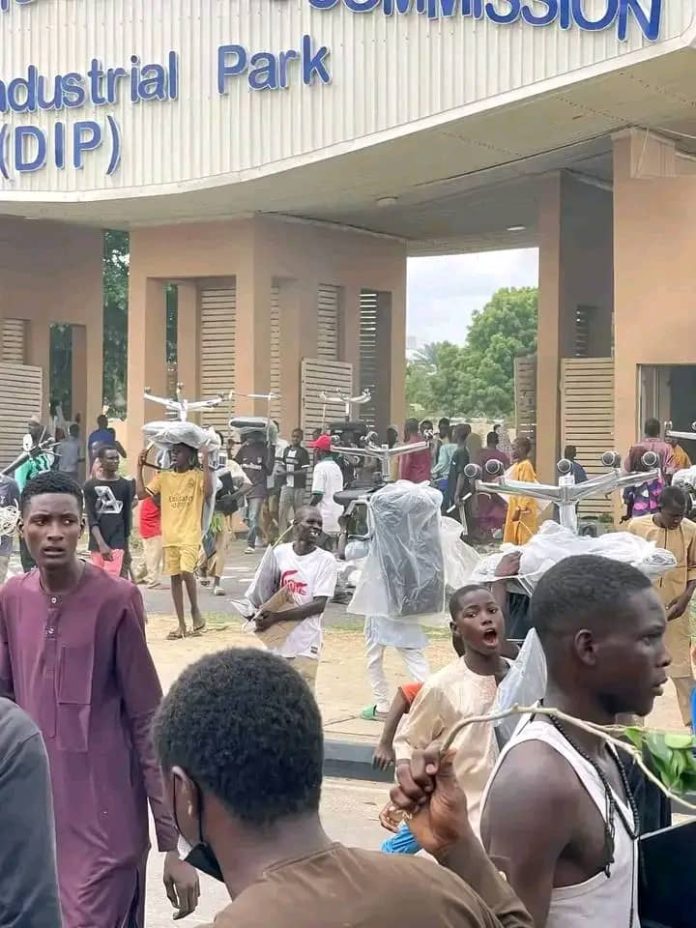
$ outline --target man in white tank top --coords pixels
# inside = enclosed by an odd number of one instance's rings
[[[484,797],[481,833],[484,846],[532,915],[536,928],[639,928],[637,905],[637,854],[638,812],[628,785],[625,766],[603,740],[570,725],[538,716],[524,720],[500,757]],[[648,578],[632,567],[599,557],[583,556],[564,559],[543,575],[531,600],[531,618],[545,650],[549,679],[543,704],[581,719],[608,726],[622,712],[646,717],[667,678],[665,670],[670,660],[663,641],[666,624],[664,609]]]

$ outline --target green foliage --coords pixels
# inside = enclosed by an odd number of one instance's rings
[[[483,309],[474,313],[465,344],[460,346],[445,342],[428,345],[407,365],[406,399],[413,413],[435,417],[440,415],[495,418],[510,415],[514,409],[514,358],[530,354],[536,350],[537,302],[538,292],[536,288],[505,288],[497,291]]]
[[[128,287],[129,241],[128,233],[120,231],[106,231],[104,237],[103,270],[104,304],[104,349],[103,400],[118,415],[125,415],[128,337]]]
[[[129,243],[129,236],[127,232],[112,230],[105,232],[103,262],[104,312],[104,355],[103,398],[113,414],[123,417],[126,413],[127,397]],[[166,356],[168,363],[175,363],[177,354],[176,334],[177,320],[177,300],[178,294],[176,286],[168,284],[166,290],[167,335]]]
[[[649,756],[653,768],[664,785],[675,793],[682,794],[696,791],[696,758],[694,754],[696,747],[696,738],[689,734],[655,731],[634,727],[627,727],[624,733],[633,745]]]

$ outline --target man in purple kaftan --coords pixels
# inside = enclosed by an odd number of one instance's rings
[[[136,587],[76,558],[75,551],[83,527],[81,491],[69,477],[51,471],[30,481],[22,495],[23,534],[39,568],[24,576],[14,578],[0,591],[0,688],[32,717],[43,734],[49,758],[55,812],[59,887],[65,928],[140,928],[144,923],[145,867],[149,848],[147,799],[152,809],[160,852],[166,850],[165,877],[168,895],[183,915],[197,905],[198,882],[189,866],[177,859],[177,830],[166,806],[160,772],[152,749],[150,725],[162,693],[145,638],[143,603]]]

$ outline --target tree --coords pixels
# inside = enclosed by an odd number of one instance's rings
[[[125,414],[128,340],[128,293],[129,237],[125,231],[105,231],[104,240],[103,268],[104,306],[104,348],[103,393],[104,402],[117,414]]]
[[[104,303],[104,355],[103,392],[104,401],[116,415],[125,416],[127,407],[128,310],[129,254],[129,235],[125,232],[112,230],[105,232],[104,240],[103,275]],[[176,366],[177,356],[178,289],[174,284],[168,283],[165,289],[166,313],[166,364]]]
[[[461,347],[447,342],[435,343],[425,347],[407,367],[406,396],[411,412],[419,416],[426,414],[435,417],[440,415],[495,418],[510,415],[514,410],[514,358],[533,353],[536,349],[537,305],[537,288],[505,288],[497,291],[483,309],[474,313],[465,344]]]
[[[538,289],[528,288],[505,288],[497,291],[482,311],[474,313],[464,349],[464,372],[460,401],[470,410],[469,415],[497,416],[511,414],[514,410],[514,361],[516,357],[532,354],[536,351]]]

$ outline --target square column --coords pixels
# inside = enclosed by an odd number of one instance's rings
[[[307,341],[314,341],[314,351],[316,340],[316,325],[310,325],[307,320],[312,301],[316,301],[317,284],[313,281],[301,281],[294,279],[285,279],[280,282],[279,298],[280,302],[280,389],[283,414],[284,437],[288,437],[292,429],[299,427],[301,420],[301,358],[315,356],[308,353]]]
[[[555,480],[555,465],[560,455],[562,406],[560,360],[564,358],[587,357],[610,358],[612,351],[613,280],[613,221],[611,192],[600,187],[579,181],[571,175],[562,173],[545,178],[539,217],[540,253],[538,320],[536,465],[541,480]],[[596,465],[597,461],[582,461],[586,465]]]
[[[143,276],[132,270],[129,283],[128,383],[128,452],[133,458],[143,446],[142,427],[145,421],[164,418],[164,409],[145,400],[144,393],[146,386],[156,395],[165,396],[167,387],[166,342],[166,300],[165,285],[163,281]]]
[[[93,420],[88,417],[87,407],[89,394],[87,368],[88,364],[87,335],[86,327],[81,325],[72,325],[71,330],[72,368],[72,382],[71,386],[72,400],[72,419],[79,413],[83,424],[81,431],[83,439],[86,425]]]
[[[261,399],[253,399],[246,394],[268,394],[270,390],[271,293],[273,280],[267,269],[259,266],[254,260],[236,275],[236,297],[235,372],[237,397],[234,405],[238,415],[267,415],[268,403]]]
[[[559,442],[560,424],[559,381],[561,293],[561,182],[560,173],[545,179],[539,218],[539,280],[537,346],[537,387],[536,468],[541,481],[554,481]]]
[[[360,391],[360,368],[361,364],[360,349],[360,314],[361,292],[359,287],[345,285],[342,289],[339,341],[340,359],[353,364],[353,391],[356,396]]]
[[[177,327],[177,380],[184,384],[184,393],[187,397],[198,398],[200,373],[200,322],[198,289],[195,281],[179,281],[177,285],[178,298]],[[198,421],[198,416],[192,418]]]
[[[389,334],[380,335],[380,329],[378,325],[378,350],[384,349],[384,358],[389,360],[389,381],[383,408],[378,407],[376,423],[382,437],[386,440],[386,429],[392,422],[400,426],[406,419],[405,379],[406,375],[406,268],[404,262],[402,278],[398,286],[394,287],[390,294],[380,294],[379,305],[380,309],[382,297],[388,298],[389,310]]]
[[[36,366],[42,368],[42,396],[41,419],[44,424],[48,422],[50,402],[50,385],[49,381],[50,369],[51,322],[45,318],[36,318],[29,322],[27,336],[27,365]]]
[[[615,330],[615,428],[617,446],[622,453],[641,435],[643,423],[639,421],[640,366],[659,368],[653,372],[662,383],[670,379],[669,365],[696,366],[696,345],[694,338],[693,294],[696,287],[696,232],[693,219],[696,208],[696,177],[686,174],[679,176],[675,142],[640,130],[631,130],[615,136],[613,159],[614,174]],[[696,419],[696,397],[692,397],[692,419]],[[673,385],[665,391],[668,396],[675,389]]]

